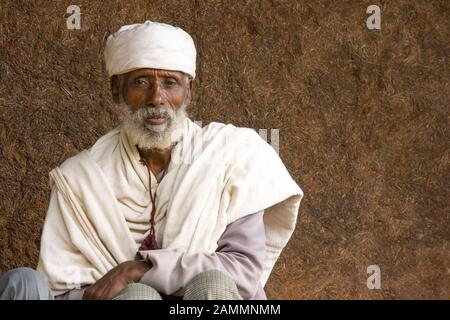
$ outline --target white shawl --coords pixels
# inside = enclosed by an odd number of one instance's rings
[[[172,149],[172,158],[166,175],[159,185],[152,174],[152,191],[157,191],[155,220],[157,244],[163,249],[180,248],[187,253],[201,252],[212,253],[217,249],[217,242],[228,224],[242,217],[265,209],[264,219],[266,234],[266,254],[263,272],[259,282],[264,286],[277,259],[294,231],[299,207],[303,192],[291,177],[276,152],[253,130],[214,122],[202,128],[188,119],[185,124],[185,132],[182,140]],[[124,130],[119,126],[102,137],[90,148],[68,159],[50,172],[51,199],[43,229],[38,269],[44,276],[55,294],[95,282],[112,268],[125,261],[133,260],[140,244],[148,233],[151,203],[148,191],[149,183],[148,171],[139,161],[138,149],[130,143]]]

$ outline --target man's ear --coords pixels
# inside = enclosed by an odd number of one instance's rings
[[[189,78],[188,81],[188,86],[187,84],[188,91],[187,89],[186,105],[189,105],[192,99],[193,82],[194,82],[192,78]]]
[[[111,78],[111,90],[112,96],[114,103],[119,104],[120,102],[120,83],[119,78],[117,75],[113,75]]]

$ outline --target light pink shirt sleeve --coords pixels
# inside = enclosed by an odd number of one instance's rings
[[[78,289],[73,289],[66,292],[55,297],[56,300],[82,300],[84,292],[86,288],[85,286],[84,288]]]
[[[151,286],[162,294],[172,295],[182,288],[197,274],[207,270],[215,269],[225,272],[235,281],[240,294],[245,299],[267,299],[263,288],[259,281],[262,272],[266,249],[265,245],[266,239],[263,218],[264,210],[239,219],[228,225],[218,242],[218,247],[216,252],[209,254],[205,253],[185,254],[181,249],[166,249],[150,250],[145,252],[145,259],[152,263],[153,267],[145,273],[140,282]]]

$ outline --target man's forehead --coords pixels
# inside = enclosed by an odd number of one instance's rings
[[[163,69],[145,68],[141,68],[139,69],[133,70],[128,72],[124,74],[126,77],[147,76],[169,76],[178,78],[182,78],[187,75],[184,73],[180,71],[168,70]]]

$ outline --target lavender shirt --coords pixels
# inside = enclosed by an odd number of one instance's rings
[[[210,254],[204,253],[185,254],[181,249],[161,249],[148,251],[145,258],[153,264],[152,268],[144,274],[140,282],[150,286],[165,295],[172,295],[187,284],[194,276],[203,271],[214,269],[222,271],[234,279],[240,294],[245,300],[266,300],[267,298],[263,288],[259,280],[262,272],[266,249],[265,245],[266,239],[263,218],[264,210],[256,213],[243,217],[229,224],[219,240],[216,252]],[[56,297],[56,299],[72,300],[81,299],[85,289],[74,289]]]

